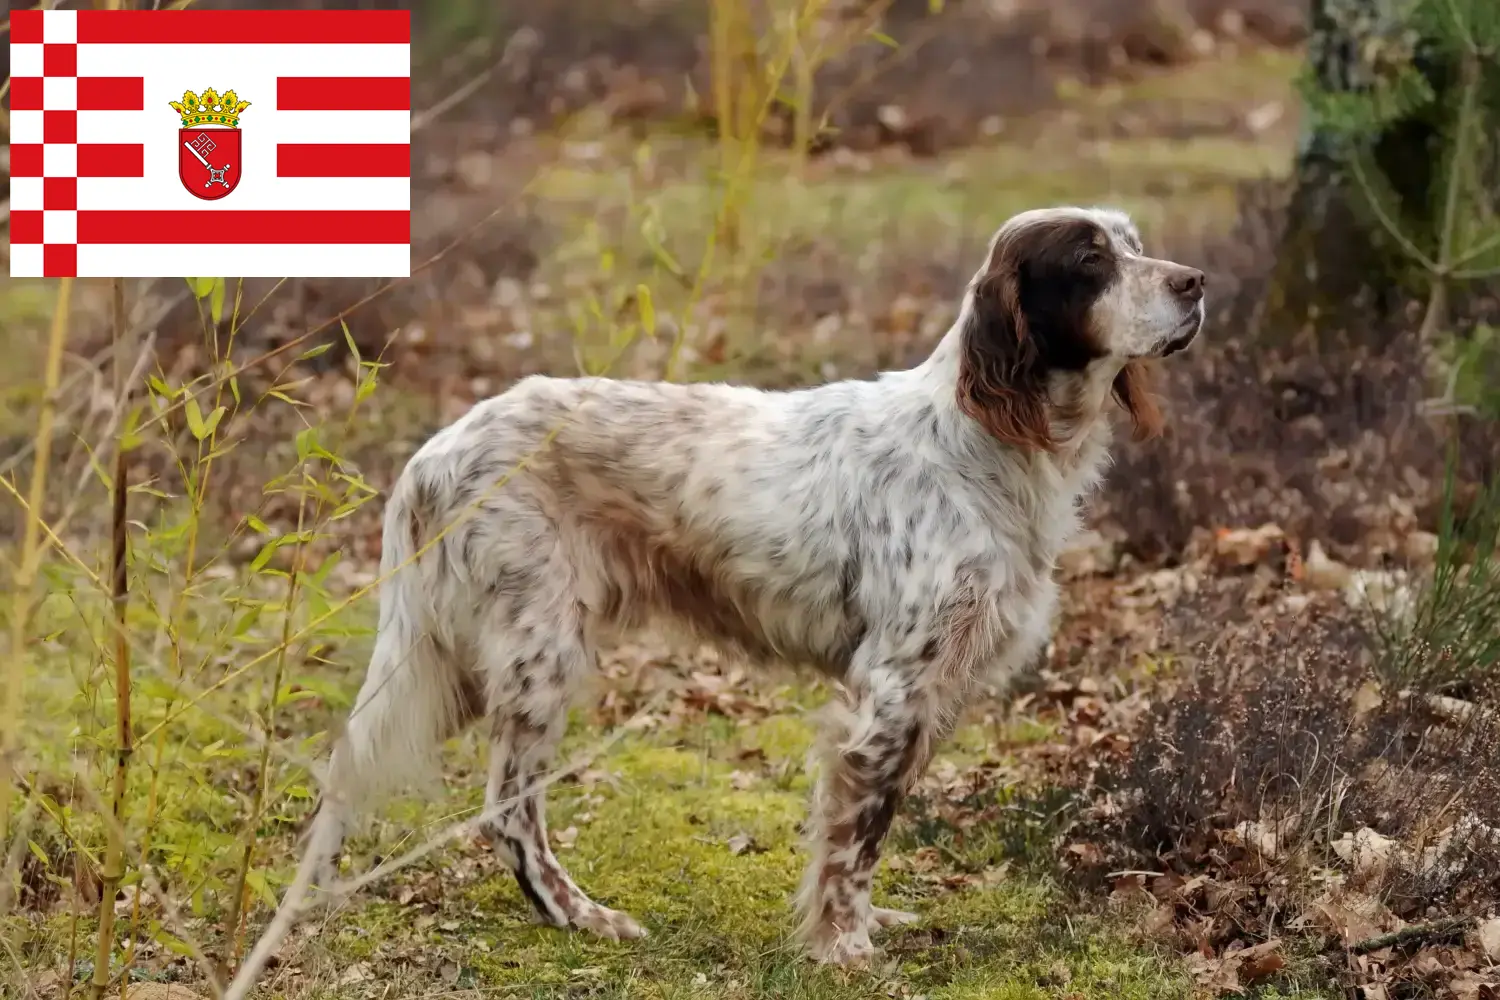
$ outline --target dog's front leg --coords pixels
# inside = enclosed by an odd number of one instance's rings
[[[923,695],[914,693],[911,673],[894,665],[879,665],[851,676],[852,696],[846,710],[835,715],[826,741],[811,819],[812,857],[799,897],[802,919],[801,934],[814,959],[841,965],[864,964],[873,954],[870,930],[916,919],[910,914],[871,906],[871,887],[883,840],[910,781],[926,765],[935,728]]]

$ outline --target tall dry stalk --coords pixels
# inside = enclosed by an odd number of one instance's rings
[[[34,602],[34,590],[42,555],[42,517],[56,415],[64,344],[66,340],[73,279],[62,278],[59,285],[43,375],[43,393],[33,441],[33,465],[20,556],[15,575],[12,599],[10,641],[4,679],[3,699],[0,703],[0,850],[11,841],[12,799],[16,788],[18,744],[25,669],[27,631]],[[0,877],[10,878],[7,870]]]
[[[811,144],[818,125],[812,116],[814,81],[819,66],[871,32],[890,0],[879,0],[852,26],[835,27],[827,19],[829,0],[775,0],[766,13],[763,37],[748,0],[709,0],[711,76],[718,137],[718,181],[722,188],[713,225],[691,288],[685,313],[701,300],[710,275],[717,275],[717,252],[723,247],[729,258],[729,282],[748,281],[751,272],[738,264],[743,258],[753,269],[755,253],[744,253],[744,217],[758,179],[765,126],[778,100],[788,99],[783,86],[790,76],[792,85],[791,101],[796,104],[793,140],[799,144],[799,164]],[[688,325],[681,325],[671,347],[665,373],[668,380],[678,378]]]
[[[130,652],[128,642],[128,536],[127,532],[128,462],[123,440],[116,441],[112,481],[111,554],[111,601],[113,614],[116,721],[116,747],[110,807],[114,822],[108,825],[99,909],[97,948],[90,993],[92,1000],[101,1000],[110,983],[110,957],[114,941],[115,896],[125,873],[123,836],[124,814],[130,760],[133,753]],[[114,371],[116,399],[125,406],[126,392],[122,363],[126,326],[123,278],[112,279],[112,333],[115,346]]]
[[[747,0],[710,0],[710,55],[713,96],[717,123],[721,174],[726,179],[737,175],[747,144],[758,144],[761,119],[759,109],[767,100],[767,87],[780,82],[768,80],[762,62],[757,35]],[[741,247],[741,207],[736,201],[726,200],[717,222],[716,240],[734,257]]]

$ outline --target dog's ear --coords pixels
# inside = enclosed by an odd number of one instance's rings
[[[969,312],[961,340],[957,392],[960,409],[999,441],[1026,451],[1054,450],[1048,417],[1046,376],[1039,349],[1021,308],[1018,269],[1004,245],[996,247],[984,273],[974,281]]]
[[[1159,435],[1164,428],[1164,417],[1152,388],[1153,371],[1148,361],[1137,360],[1127,363],[1113,381],[1113,393],[1116,399],[1132,418],[1135,440],[1145,440]]]

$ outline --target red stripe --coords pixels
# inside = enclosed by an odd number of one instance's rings
[[[404,77],[277,77],[277,110],[343,111],[364,110],[410,110],[410,78]]]
[[[96,144],[80,143],[78,147],[78,177],[144,177],[144,146],[140,144]]]
[[[43,77],[12,77],[11,82],[10,98],[12,111],[33,110],[41,110],[43,106]]]
[[[10,237],[12,244],[35,244],[43,242],[43,210],[14,210],[10,217]]]
[[[11,177],[43,177],[43,146],[40,142],[28,144],[13,144],[10,148],[11,157],[10,171]]]
[[[77,177],[144,177],[144,148],[142,144],[79,143],[77,147]],[[11,148],[11,177],[39,177],[43,175],[43,144],[15,144]]]
[[[42,10],[13,10],[10,16],[10,43],[15,44],[34,44],[43,42]]]
[[[77,178],[67,177],[43,178],[43,210],[77,210]]]
[[[44,77],[77,77],[77,45],[72,43],[47,43],[42,45]]]
[[[86,210],[78,212],[78,243],[85,244],[405,244],[410,243],[410,213],[406,211],[296,211],[292,210],[230,211],[200,210],[166,211]]]
[[[43,248],[43,277],[77,277],[77,246],[72,244],[46,244]]]
[[[143,77],[79,77],[77,85],[78,111],[144,111]]]
[[[80,10],[77,19],[78,43],[161,44],[345,44],[410,44],[410,11],[308,10],[265,11],[257,10],[186,10],[169,11],[153,10]]]
[[[77,82],[78,111],[144,111],[143,77],[78,77]],[[41,110],[43,106],[43,78],[38,77],[11,78],[11,110]]]
[[[43,111],[43,143],[77,144],[77,111]]]
[[[277,177],[410,177],[410,146],[406,144],[277,144]]]

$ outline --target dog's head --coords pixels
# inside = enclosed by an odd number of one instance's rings
[[[1115,210],[1068,207],[1027,211],[1008,220],[992,238],[986,260],[969,287],[957,390],[961,408],[998,439],[1028,450],[1052,450],[1055,446],[1050,405],[1057,374],[1112,373],[1113,395],[1132,417],[1138,437],[1150,437],[1161,430],[1162,415],[1150,393],[1148,363],[1187,348],[1200,330],[1205,316],[1204,275],[1199,269],[1145,256],[1137,229],[1126,215]]]

